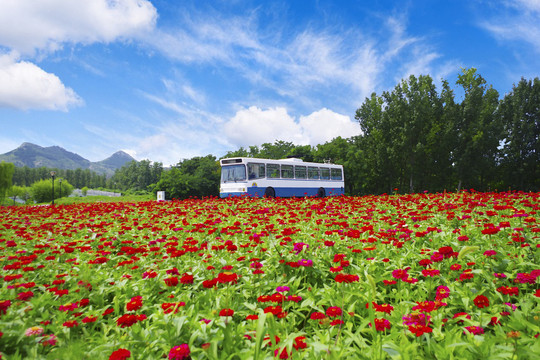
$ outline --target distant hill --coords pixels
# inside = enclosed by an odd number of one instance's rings
[[[31,168],[45,167],[49,168],[68,169],[89,169],[101,174],[112,175],[116,169],[135,159],[128,154],[122,151],[118,151],[106,159],[96,162],[92,162],[84,158],[79,155],[68,151],[58,146],[43,147],[30,143],[25,142],[17,148],[9,152],[0,155],[0,161],[13,162],[15,166],[20,167],[27,166]]]

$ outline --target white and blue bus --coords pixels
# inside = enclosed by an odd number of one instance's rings
[[[295,197],[315,196],[320,197],[344,195],[344,181],[343,166],[332,164],[305,162],[300,159],[283,159],[277,160],[239,157],[237,158],[228,158],[220,160],[221,168],[220,197],[239,196]]]

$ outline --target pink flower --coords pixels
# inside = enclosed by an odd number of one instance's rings
[[[180,360],[188,358],[190,355],[190,350],[189,345],[184,343],[184,344],[178,346],[174,346],[170,351],[168,356],[169,360]]]
[[[44,329],[42,327],[36,326],[35,326],[28,328],[25,332],[25,336],[30,337],[28,336],[40,335],[43,333]]]
[[[312,267],[313,265],[313,261],[310,259],[302,259],[298,261],[298,265],[300,266],[307,267]]]
[[[468,332],[474,335],[479,335],[484,334],[484,330],[482,327],[478,326],[469,326],[465,327],[466,331],[464,331],[464,333]]]
[[[52,346],[56,345],[57,339],[57,337],[53,334],[50,334],[42,336],[40,343],[44,346]]]

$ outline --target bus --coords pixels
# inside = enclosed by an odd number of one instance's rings
[[[343,166],[333,164],[308,162],[295,158],[275,160],[255,158],[237,157],[220,160],[221,168],[220,197],[224,198],[232,196],[279,197],[299,197],[314,196],[319,197],[344,195],[344,181]]]

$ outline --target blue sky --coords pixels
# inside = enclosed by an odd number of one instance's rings
[[[353,115],[368,95],[391,89],[402,79],[411,75],[429,74],[437,81],[447,79],[453,87],[461,68],[474,67],[503,97],[522,76],[528,79],[540,76],[540,0],[506,0],[314,1],[66,0],[0,0],[0,153],[8,152],[26,141],[43,146],[59,145],[92,161],[102,160],[118,150],[124,150],[139,160],[148,159],[170,165],[183,159],[210,154],[220,157],[230,150],[280,140],[301,144],[318,145],[338,136],[349,137],[361,133]]]

